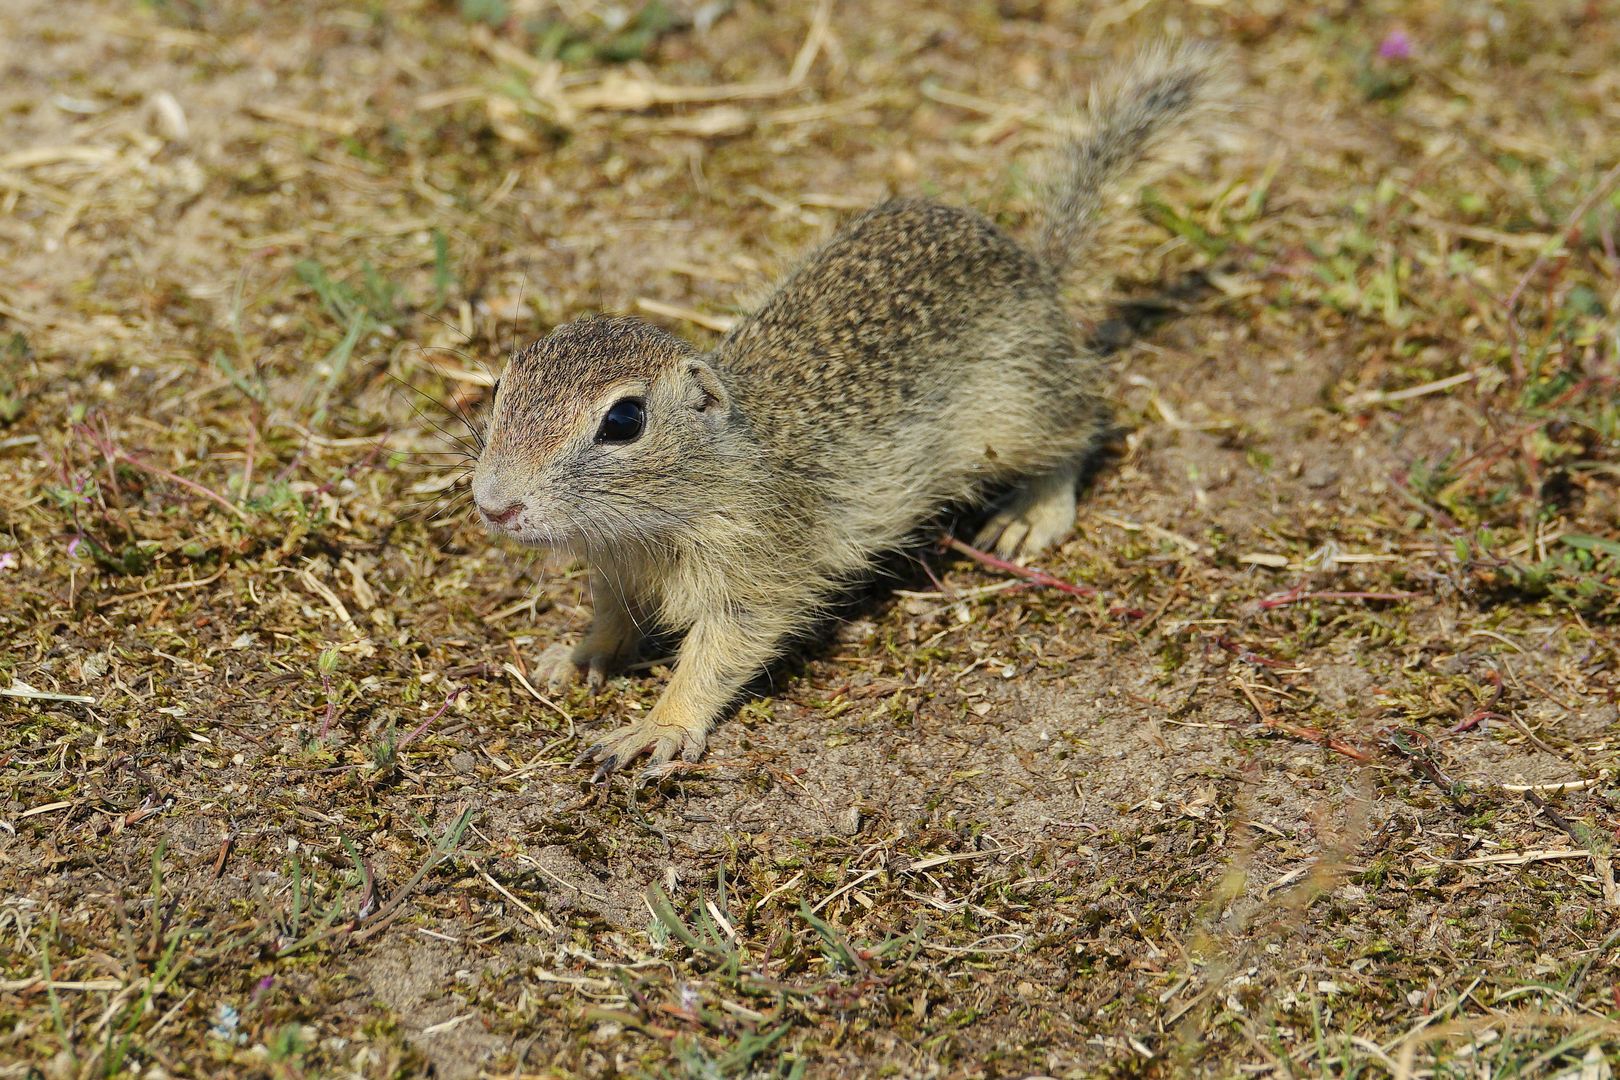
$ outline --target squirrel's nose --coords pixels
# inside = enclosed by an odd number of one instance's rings
[[[525,509],[523,501],[514,501],[503,509],[493,509],[480,502],[478,507],[483,516],[490,522],[497,525],[506,525]]]

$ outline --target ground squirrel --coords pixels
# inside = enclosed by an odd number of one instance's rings
[[[595,616],[582,641],[543,655],[540,673],[556,687],[586,672],[593,686],[634,655],[649,623],[685,634],[671,680],[654,709],[584,752],[602,777],[646,751],[653,765],[699,757],[718,714],[879,555],[905,546],[944,510],[1009,491],[977,539],[1007,558],[1036,552],[1064,536],[1074,524],[1078,471],[1109,421],[1096,360],[1082,345],[1060,298],[1061,276],[1085,254],[1106,199],[1158,151],[1198,130],[1223,99],[1220,63],[1206,47],[1150,47],[1092,91],[1085,132],[1064,148],[1053,172],[1032,252],[976,212],[916,199],[890,199],[856,218],[791,271],[763,304],[707,354],[636,318],[596,316],[572,321],[512,357],[496,387],[486,440],[472,480],[476,505],[489,528],[521,543],[570,549],[590,566]]]

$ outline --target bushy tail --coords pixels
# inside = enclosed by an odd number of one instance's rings
[[[1122,185],[1136,177],[1141,166],[1206,132],[1231,104],[1232,85],[1220,52],[1210,46],[1194,44],[1171,45],[1162,43],[1148,47],[1093,86],[1085,111],[1086,133],[1063,149],[1050,177],[1043,217],[1038,226],[1037,252],[1054,274],[1059,276],[1084,258],[1093,242],[1103,206]]]

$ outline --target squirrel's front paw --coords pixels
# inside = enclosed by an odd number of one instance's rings
[[[597,764],[591,782],[597,782],[623,767],[642,753],[650,755],[647,765],[638,778],[645,783],[662,766],[678,757],[692,763],[701,757],[706,741],[707,723],[684,724],[661,722],[656,707],[652,712],[635,720],[584,751],[576,760],[576,764]]]

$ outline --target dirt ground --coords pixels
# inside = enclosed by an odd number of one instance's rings
[[[374,3],[9,0],[0,19],[0,1077],[143,1076],[1609,1076],[1620,1047],[1620,712],[1620,9],[1610,3],[959,3]],[[591,738],[656,700],[662,668],[544,701],[524,677],[538,652],[582,627],[589,601],[578,569],[497,546],[466,515],[464,448],[505,352],[580,312],[637,311],[701,342],[755,301],[780,267],[855,209],[897,191],[973,204],[1018,231],[1063,101],[1101,64],[1162,29],[1230,44],[1246,100],[1211,159],[1117,208],[1119,259],[1075,282],[1076,307],[1114,372],[1121,432],[1083,501],[1078,531],[1029,581],[931,543],[912,553],[715,731],[702,764],[641,792],[570,765]]]

